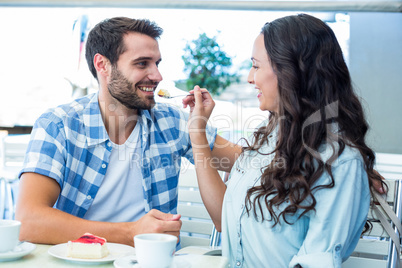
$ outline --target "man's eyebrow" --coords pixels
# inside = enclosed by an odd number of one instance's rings
[[[132,60],[132,62],[135,62],[147,60],[151,60],[153,58],[149,57],[139,57],[137,58]]]
[[[141,61],[149,61],[154,59],[152,57],[148,57],[144,56],[145,57],[139,57],[135,59],[132,60],[133,64],[134,63]],[[162,59],[161,58],[156,61],[157,62],[161,62]]]

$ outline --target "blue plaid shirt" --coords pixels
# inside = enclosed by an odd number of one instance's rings
[[[61,188],[61,192],[57,201],[55,207],[63,211],[79,217],[83,217],[93,201],[104,178],[109,162],[112,146],[105,128],[99,109],[98,94],[95,93],[76,100],[72,103],[60,106],[45,113],[35,122],[27,152],[24,165],[20,175],[25,172],[32,172],[47,176],[57,181]],[[140,127],[139,141],[138,145],[141,149],[141,155],[140,164],[143,177],[142,181],[145,211],[156,209],[166,213],[177,213],[177,205],[178,183],[181,161],[181,157],[185,157],[193,163],[192,147],[189,138],[187,126],[188,115],[174,106],[158,103],[152,110],[141,110],[136,122]],[[208,126],[207,136],[212,149],[217,130]]]

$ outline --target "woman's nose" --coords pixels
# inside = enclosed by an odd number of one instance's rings
[[[250,71],[247,78],[247,82],[251,84],[254,84],[254,73],[253,75],[252,70],[250,70]]]

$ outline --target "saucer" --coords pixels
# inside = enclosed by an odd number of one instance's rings
[[[135,263],[131,262],[137,258],[133,255],[131,256],[126,256],[122,258],[120,258],[114,261],[113,264],[115,268],[141,268],[141,266],[137,263]],[[183,258],[185,256],[174,256],[173,261],[170,267],[168,268],[190,268],[191,264]]]
[[[36,247],[36,245],[28,242],[24,242],[15,248],[14,249],[13,251],[3,252],[5,253],[0,253],[0,262],[13,261],[19,259],[28,254],[32,252]]]

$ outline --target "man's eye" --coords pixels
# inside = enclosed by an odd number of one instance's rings
[[[145,67],[147,64],[147,62],[138,62],[137,65],[143,67]]]

